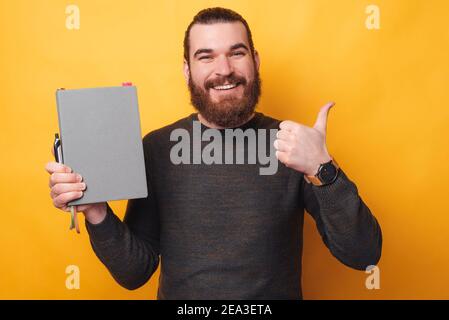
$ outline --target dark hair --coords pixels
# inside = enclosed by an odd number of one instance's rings
[[[254,57],[254,46],[251,31],[247,22],[241,15],[236,12],[229,9],[219,7],[210,8],[204,9],[197,13],[190,24],[185,32],[184,41],[184,57],[188,64],[190,64],[189,57],[190,44],[189,41],[189,36],[191,28],[196,24],[212,24],[222,22],[241,22],[245,26],[252,56]]]

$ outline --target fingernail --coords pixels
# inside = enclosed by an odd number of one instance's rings
[[[72,169],[68,167],[65,167],[65,172],[70,173],[72,172]]]
[[[86,184],[85,183],[81,183],[82,190],[85,190],[86,188]]]
[[[78,182],[81,182],[82,180],[82,178],[80,174],[77,174],[76,177]]]

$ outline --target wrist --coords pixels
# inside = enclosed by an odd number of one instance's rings
[[[326,155],[326,156],[321,157],[317,160],[313,162],[315,163],[309,167],[311,168],[305,172],[304,173],[308,176],[316,176],[318,173],[319,169],[321,165],[328,162],[332,160],[332,158],[330,155]]]
[[[92,206],[85,210],[84,209],[84,214],[87,221],[91,224],[98,224],[102,222],[105,218],[107,213],[107,206],[106,202],[102,202],[102,203],[93,204]]]
[[[304,174],[304,178],[306,182],[311,183],[316,186],[320,186],[327,185],[333,183],[336,179],[338,175],[339,170],[339,166],[334,159],[331,158],[328,162],[321,163],[316,173],[312,175]]]

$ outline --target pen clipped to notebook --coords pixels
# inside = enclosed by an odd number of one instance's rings
[[[55,138],[53,146],[54,150],[55,161],[62,164],[64,163],[63,158],[62,147],[62,143],[58,133],[55,133]],[[78,221],[77,216],[76,206],[70,206],[71,222],[70,226],[70,230],[74,228],[75,228],[77,233],[80,233]]]

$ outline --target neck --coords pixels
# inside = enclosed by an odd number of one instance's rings
[[[198,114],[198,120],[204,125],[209,128],[216,129],[225,129],[225,127],[223,127],[219,126],[214,123],[207,121],[199,112]],[[254,112],[245,120],[241,122],[243,123],[238,124],[236,127],[242,126],[243,125],[249,121],[254,117],[255,113]]]

